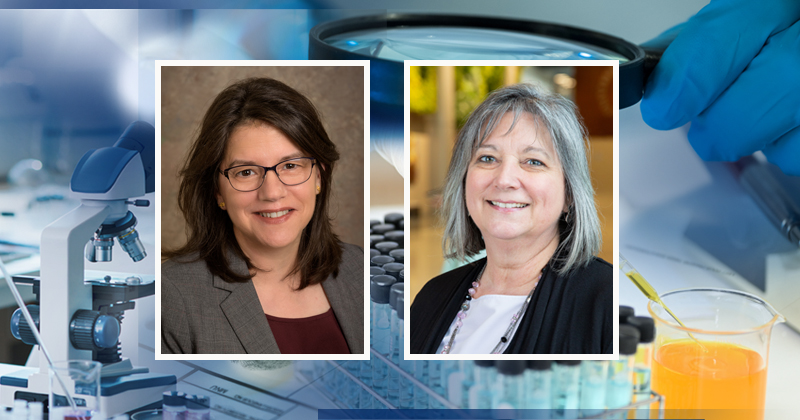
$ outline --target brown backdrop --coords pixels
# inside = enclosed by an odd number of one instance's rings
[[[236,81],[250,77],[270,77],[283,82],[305,95],[318,109],[329,136],[341,154],[334,171],[331,211],[335,231],[344,242],[364,246],[364,71],[362,67],[327,67],[311,66],[289,67],[161,67],[161,204],[162,248],[173,249],[186,242],[185,223],[177,205],[179,181],[178,174],[186,158],[189,147],[197,134],[203,115],[218,93]]]

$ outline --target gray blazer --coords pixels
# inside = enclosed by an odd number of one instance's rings
[[[164,262],[161,267],[161,341],[161,353],[169,354],[280,354],[279,349],[262,308],[252,281],[244,283],[230,283],[210,273],[204,260],[190,257]],[[322,285],[350,350],[352,354],[364,354],[364,253],[361,247],[342,243],[343,255],[338,277],[329,276]],[[246,263],[237,256],[231,259],[231,269],[236,272],[247,273]]]

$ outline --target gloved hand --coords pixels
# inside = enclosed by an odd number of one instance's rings
[[[648,125],[661,130],[673,129],[691,121],[688,139],[701,159],[731,161],[760,150],[787,174],[800,176],[800,0],[713,0],[684,24],[666,32],[645,46],[657,46],[680,31],[668,48],[648,80],[641,105],[642,116]]]

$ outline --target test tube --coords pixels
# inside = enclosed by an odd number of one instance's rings
[[[578,415],[577,410],[579,406],[579,390],[580,360],[564,360],[562,361],[556,361],[553,367],[552,404],[554,418],[562,419],[574,417]]]
[[[428,384],[429,368],[429,360],[416,360],[414,363],[414,377],[420,382],[424,384]],[[426,391],[417,386],[418,387],[414,387],[414,409],[428,409],[429,397]]]
[[[470,408],[470,390],[476,385],[475,370],[475,364],[470,361],[462,361],[461,365],[463,376],[461,384],[461,391],[460,393],[461,399],[458,404],[460,408],[466,409]]]
[[[185,395],[183,392],[173,391],[167,391],[163,393],[162,402],[162,416],[163,420],[184,420],[184,413],[186,410],[186,404]]]
[[[552,405],[552,394],[551,390],[552,384],[552,361],[531,360],[527,362],[527,369],[525,373],[525,382],[526,404],[525,408],[535,410],[534,416],[538,418],[549,418]]]
[[[650,398],[651,390],[650,385],[651,371],[651,367],[653,355],[653,343],[655,336],[655,330],[654,319],[647,317],[633,316],[628,318],[628,323],[638,329],[640,334],[639,344],[634,359],[634,381],[633,386],[634,398],[634,402],[645,400]],[[636,414],[636,418],[649,419],[649,407],[639,407]]]
[[[632,402],[633,392],[633,378],[634,358],[640,337],[639,330],[628,324],[619,325],[619,359],[610,361],[606,395],[606,405],[608,409],[614,409],[623,407],[628,405]],[[623,413],[614,418],[625,418],[627,413]]]
[[[428,363],[429,369],[428,382],[427,384],[432,391],[441,396],[444,396],[444,388],[442,383],[443,367],[443,362],[438,360],[434,361],[433,360]],[[436,398],[429,398],[429,404],[428,408],[433,409],[442,409],[445,407]]]
[[[456,406],[460,406],[462,398],[461,393],[462,393],[461,384],[463,381],[464,375],[460,361],[454,360],[448,360],[443,362],[441,382],[442,382],[443,392],[443,396]]]
[[[496,382],[497,373],[494,367],[495,361],[478,360],[474,362],[475,370],[475,384],[470,391],[470,409],[491,409],[494,397],[494,386]]]
[[[498,386],[493,405],[493,408],[515,410],[524,408],[524,374],[526,367],[526,361],[522,360],[502,360],[496,362],[496,366],[498,375]]]
[[[371,340],[372,348],[387,358],[391,357],[391,310],[390,304],[391,286],[397,281],[394,277],[386,275],[378,275],[370,278],[370,292],[372,307],[372,324]],[[371,365],[372,371],[370,376],[371,384],[367,384],[380,396],[384,398],[388,398],[388,366],[376,357],[371,357],[369,362],[363,362]]]
[[[398,301],[403,295],[404,291],[404,287],[403,283],[396,283],[391,286],[390,293],[390,307],[392,308],[391,319],[391,328],[390,359],[395,366],[388,369],[389,379],[387,389],[387,399],[389,403],[396,407],[399,405],[399,398],[400,386],[399,379],[400,375],[396,367],[399,366],[399,362],[400,356],[403,352],[399,338],[402,333],[399,329],[398,308],[397,309]]]
[[[397,311],[399,337],[398,335],[400,352],[399,355],[399,367],[407,373],[413,374],[414,366],[414,362],[404,358],[404,315],[404,296],[399,296],[396,303]],[[404,409],[414,409],[414,385],[409,379],[401,375],[400,380],[399,408]]]
[[[344,401],[347,406],[354,409],[362,408],[360,404],[361,395],[362,391],[359,385],[345,377],[344,379],[345,385],[340,388],[340,392],[344,393],[339,398]],[[360,377],[360,372],[362,363],[358,361],[345,361],[344,366],[354,377]]]
[[[586,360],[581,363],[580,384],[580,398],[579,405],[581,416],[586,417],[597,415],[605,410],[606,396],[606,383],[608,376],[608,371],[609,361],[603,360]]]

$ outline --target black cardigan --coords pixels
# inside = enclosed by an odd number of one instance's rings
[[[507,354],[613,354],[613,266],[602,259],[594,258],[587,266],[575,269],[569,276],[558,276],[548,263],[532,298],[530,304],[505,352]],[[441,275],[429,281],[416,296],[410,311],[411,354],[433,354],[437,350],[466,297],[469,288],[487,262],[484,258]]]

